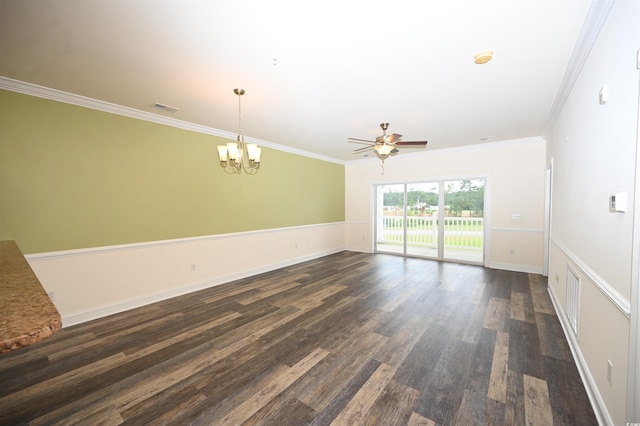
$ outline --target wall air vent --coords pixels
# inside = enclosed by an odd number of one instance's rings
[[[580,279],[576,273],[569,268],[567,268],[567,291],[566,314],[573,330],[576,336],[578,335],[579,300],[580,298]]]

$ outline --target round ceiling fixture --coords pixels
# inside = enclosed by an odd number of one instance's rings
[[[474,60],[476,64],[484,64],[488,62],[492,59],[493,55],[493,51],[491,50],[488,50],[480,52],[479,53],[475,55]]]

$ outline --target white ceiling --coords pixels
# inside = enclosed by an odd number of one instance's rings
[[[591,4],[588,0],[449,0],[435,1],[325,0],[321,1],[265,0],[158,1],[4,0],[0,1],[0,75],[19,80],[234,133],[238,130],[237,86],[247,90],[242,100],[242,132],[248,137],[341,160],[361,159],[350,151],[362,146],[346,143],[348,137],[373,139],[381,133],[379,122],[390,122],[389,131],[404,134],[404,140],[428,140],[427,151],[479,143],[485,138],[490,142],[542,135]],[[494,60],[484,65],[475,65],[473,55],[484,49],[494,50]],[[163,112],[151,106],[157,102],[180,108],[176,113]]]

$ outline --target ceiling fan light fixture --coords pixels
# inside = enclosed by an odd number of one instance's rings
[[[486,50],[476,54],[474,57],[474,62],[477,64],[484,64],[488,62],[492,59],[493,55],[493,51],[491,50]]]
[[[376,145],[375,144],[374,149],[379,156],[382,156],[386,158],[391,153],[395,146],[391,145],[383,144],[381,145]]]
[[[401,141],[402,135],[395,133],[387,135],[386,130],[388,129],[389,123],[381,123],[380,126],[383,131],[381,136],[376,137],[375,141],[355,138],[348,138],[348,142],[368,145],[365,147],[356,149],[353,152],[358,154],[372,150],[377,157],[382,161],[382,173],[384,176],[384,160],[391,156],[398,154],[400,152],[397,148],[397,146],[426,146],[427,141]]]

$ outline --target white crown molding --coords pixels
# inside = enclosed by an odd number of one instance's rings
[[[1,76],[0,77],[0,89],[11,91],[37,97],[65,103],[132,118],[146,121],[190,131],[221,137],[227,139],[236,140],[236,134],[229,132],[181,120],[123,106],[58,90]],[[245,136],[245,142],[254,143],[261,146],[293,154],[339,164],[344,165],[344,161],[302,150],[258,139]]]
[[[556,120],[562,110],[567,99],[603,27],[607,20],[616,0],[600,0],[596,1],[592,1],[580,33],[568,62],[567,67],[555,99],[547,117],[543,134],[547,134],[549,130]]]

